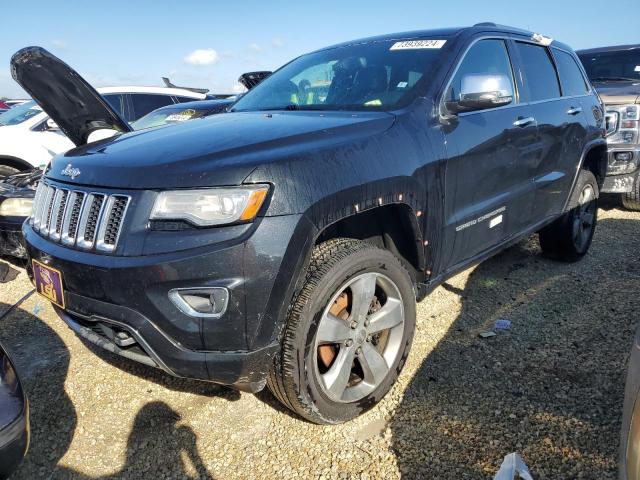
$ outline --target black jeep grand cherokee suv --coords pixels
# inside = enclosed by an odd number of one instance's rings
[[[77,334],[114,352],[180,376],[207,380],[255,392],[267,385],[286,406],[315,423],[338,423],[352,418],[376,404],[394,384],[407,357],[415,328],[416,302],[446,278],[537,231],[544,251],[566,261],[577,260],[586,253],[594,233],[598,192],[607,167],[602,108],[571,48],[540,35],[488,23],[472,27],[395,34],[350,42],[303,55],[280,69],[235,104],[230,113],[160,129],[126,134],[84,145],[90,132],[102,128],[126,129],[119,118],[77,74],[41,48],[20,50],[12,60],[12,75],[80,146],[54,159],[38,191],[34,211],[23,227],[37,290],[52,300],[59,315]]]

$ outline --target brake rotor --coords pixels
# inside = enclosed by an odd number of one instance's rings
[[[346,321],[349,315],[348,309],[349,303],[349,299],[346,292],[342,292],[335,301],[333,306],[329,310],[331,314]],[[338,353],[338,347],[333,344],[326,344],[318,347],[318,357],[323,366],[328,369],[330,367]]]

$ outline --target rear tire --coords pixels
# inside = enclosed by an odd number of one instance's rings
[[[544,254],[557,260],[569,262],[574,262],[582,258],[588,251],[596,228],[599,190],[596,179],[592,172],[585,170],[581,170],[568,205],[569,210],[551,224],[539,232],[540,245]]]
[[[269,388],[282,404],[307,420],[320,424],[335,424],[351,420],[374,406],[383,398],[395,382],[407,358],[415,329],[415,293],[410,276],[401,263],[392,253],[361,241],[349,239],[333,239],[314,247],[303,287],[292,302],[282,337],[282,349],[276,356],[267,384]]]
[[[19,172],[19,170],[13,167],[6,165],[1,165],[0,163],[0,181],[4,180],[4,178],[10,175],[12,175]]]
[[[626,209],[634,211],[640,211],[640,174],[636,175],[632,191],[621,195],[621,200],[622,204]]]

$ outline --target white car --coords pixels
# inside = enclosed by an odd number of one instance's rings
[[[28,101],[11,109],[0,115],[0,179],[18,171],[46,165],[54,155],[65,152],[75,146],[40,107],[35,101]],[[188,101],[201,100],[206,98],[206,94],[179,88],[155,87],[105,87],[96,89],[115,111],[127,122],[131,122],[162,106]]]

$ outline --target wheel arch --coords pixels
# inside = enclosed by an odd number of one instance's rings
[[[30,163],[20,158],[12,156],[6,155],[0,155],[0,165],[6,165],[17,169],[21,171],[28,170],[34,168]]]
[[[340,237],[362,240],[388,250],[400,259],[410,273],[414,283],[422,281],[422,274],[426,264],[422,235],[416,211],[407,203],[390,203],[345,216],[325,226],[319,231],[314,240],[314,246],[331,239]]]
[[[608,161],[608,151],[606,142],[600,142],[590,146],[583,154],[582,158],[581,169],[590,170],[594,175],[598,183],[598,187],[602,188],[606,174]]]
[[[575,188],[579,173],[581,170],[585,169],[592,172],[596,178],[598,184],[598,188],[602,188],[606,174],[608,158],[608,152],[606,140],[603,138],[598,138],[587,143],[583,149],[578,166],[577,166],[572,183],[567,195],[562,212],[566,211],[572,194]]]

